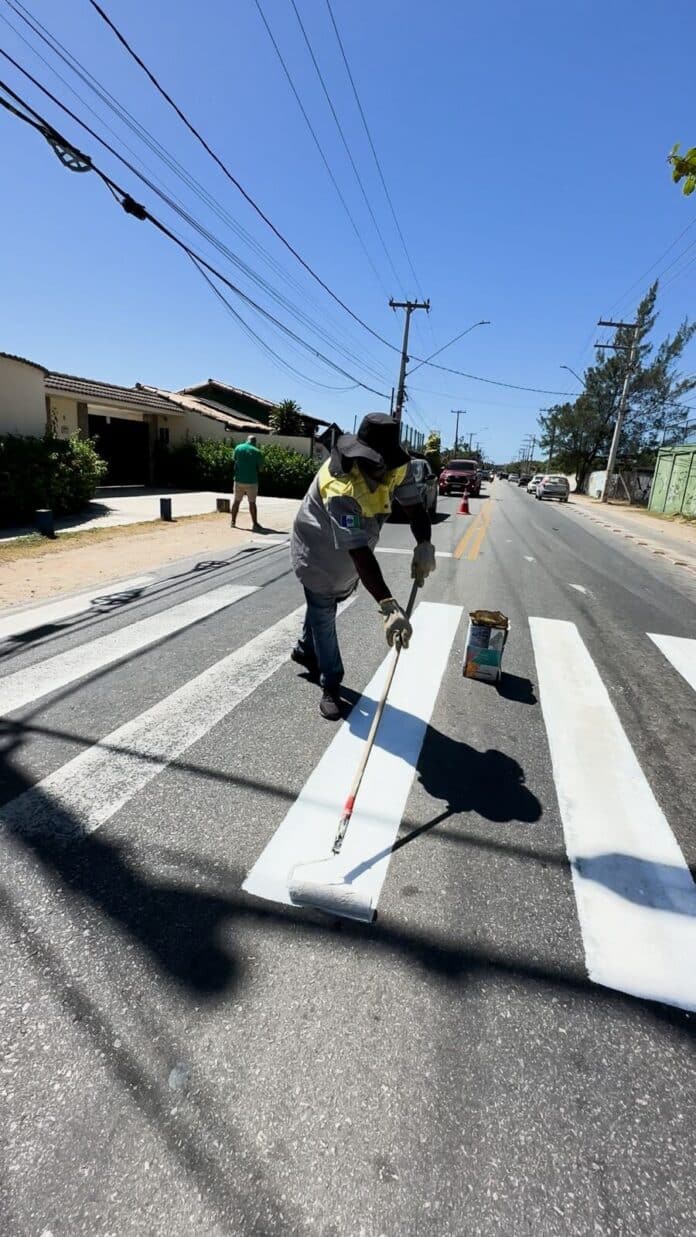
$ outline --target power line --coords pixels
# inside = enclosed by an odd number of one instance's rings
[[[405,296],[404,289],[374,212],[337,113],[314,51],[295,1],[290,0],[311,59],[347,155],[366,206],[395,279],[400,285]]]
[[[5,83],[0,80],[0,88],[23,107],[29,116],[23,114],[4,99],[0,98],[0,105],[41,133],[68,167],[66,155],[70,155],[77,165],[73,170],[94,171],[126,212],[141,221],[147,221],[177,245],[190,259],[194,260],[233,292],[245,303],[316,357],[360,387],[386,400],[388,396],[358,379],[304,340],[295,332],[250,297],[148,210],[93,162],[89,156],[85,156],[69,142],[43,117]]]
[[[196,258],[191,257],[191,261],[210,289],[222,303],[242,328],[249,338],[253,339],[262,350],[279,364],[287,371],[318,387],[336,392],[345,392],[355,389],[357,384],[341,387],[319,382],[290,364],[278,353],[259,335],[233,306],[215,284],[213,280],[199,264]]]
[[[418,277],[414,268],[386,181],[361,101],[357,89],[331,5],[330,0],[326,0],[327,7],[353,93],[363,125],[393,219],[397,231],[417,290],[421,300],[424,298]]]
[[[365,330],[375,338],[394,351],[398,351],[397,347],[383,337],[368,324],[341,299],[301,255],[277,227],[234,175],[180,108],[133,48],[96,0],[89,0],[90,4],[109,27],[128,53],[146,75],[156,89],[206,151],[227,178],[243,196],[245,200],[307,272],[338,305]]]
[[[279,230],[214,151],[160,83],[156,77],[108,16],[97,0],[87,0],[108,26],[132,58],[147,76],[153,85],[240,193],[281,242],[287,248],[325,292],[367,332],[392,351],[400,352],[399,348],[371,327],[337,295],[313,269]],[[529,387],[474,375],[427,361],[426,363],[434,368],[488,384],[535,393],[565,395],[565,392]],[[421,362],[423,358],[412,356],[412,361]],[[275,45],[272,34],[264,18],[264,22]],[[263,13],[257,0],[255,0],[262,17]]]
[[[627,296],[658,266],[696,222],[696,218],[693,218],[656,260],[643,272],[609,308],[608,314],[615,310],[616,306],[624,302]]]
[[[224,223],[305,300],[325,314],[316,299],[308,295],[302,286],[204,187],[106,88],[101,85],[78,59],[18,0],[5,0],[11,10],[117,117]],[[7,25],[72,93],[82,105],[105,126],[172,197],[173,193],[98,113],[82,97],[58,71],[5,17],[0,14]],[[355,361],[382,381],[386,381],[384,370],[343,345],[328,330],[285,301],[286,308],[300,320],[304,321],[317,334],[350,359]],[[270,285],[262,282],[269,294],[282,303]],[[259,277],[253,274],[254,282],[259,283]],[[183,209],[180,199],[173,199]]]
[[[109,143],[43,85],[8,53],[0,47],[0,54],[6,59],[56,105],[115,157],[133,174],[167,205],[234,265],[294,316],[303,324],[348,358],[377,374],[378,378],[383,376],[370,365],[342,345],[321,327],[316,324],[301,310],[296,307],[251,268],[184,208],[160,189],[126,159]]]
[[[388,294],[380,276],[335,176],[307,112],[269,24],[259,0],[254,0],[257,9],[300,110],[338,197],[361,247],[378,283],[386,295]],[[96,0],[90,0],[91,4]]]

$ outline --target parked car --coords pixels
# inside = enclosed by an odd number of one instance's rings
[[[437,508],[438,480],[436,475],[426,460],[421,458],[414,458],[410,461],[415,482],[424,508],[432,517],[436,514]],[[401,506],[397,500],[393,506],[390,521],[398,523],[404,520],[405,516]]]
[[[531,474],[524,473],[519,475],[517,481],[518,487],[527,486],[531,479]]]
[[[411,464],[412,471],[425,509],[431,516],[435,515],[437,510],[438,482],[437,476],[425,459],[412,459]]]
[[[545,474],[535,474],[530,481],[527,486],[527,492],[530,494],[536,494],[536,490],[537,486],[543,479]]]
[[[477,462],[473,460],[460,459],[450,461],[441,472],[439,480],[439,493],[445,495],[465,492],[476,497],[480,492],[480,483]]]
[[[558,474],[550,474],[544,476],[538,484],[536,488],[536,495],[537,499],[542,500],[545,498],[556,498],[562,502],[567,502],[569,494],[569,482],[565,476]]]

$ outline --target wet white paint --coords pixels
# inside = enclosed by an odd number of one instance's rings
[[[649,637],[692,688],[696,691],[696,639],[647,633]]]
[[[569,586],[573,589],[584,595],[587,595],[588,590],[583,586],[579,584],[574,583],[570,583]]]
[[[532,556],[525,555],[524,557],[528,562],[532,563],[536,561],[534,557]]]
[[[696,888],[678,844],[642,770],[592,658],[573,623],[539,618],[529,619],[538,674],[540,698],[549,741],[554,774],[589,976],[594,982],[629,994],[696,1010]]]
[[[414,635],[409,650],[403,653],[340,856],[336,857],[331,879],[346,879],[365,902],[376,906],[409,794],[421,748],[462,613],[462,607],[423,602],[418,606],[413,619]],[[390,663],[385,659],[347,721],[343,724],[243,884],[245,891],[267,900],[291,905],[287,880],[295,865],[330,858],[331,846]]]
[[[6,676],[0,679],[0,715],[5,715],[69,684],[132,655],[152,644],[205,619],[256,591],[256,587],[227,585],[202,594],[107,634]]]

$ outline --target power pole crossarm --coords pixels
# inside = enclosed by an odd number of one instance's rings
[[[396,421],[401,421],[405,394],[405,386],[406,368],[408,361],[408,344],[411,314],[416,310],[421,309],[429,313],[430,301],[413,301],[397,302],[392,298],[388,303],[393,310],[400,309],[405,310],[404,330],[402,344],[401,361],[394,414]]]

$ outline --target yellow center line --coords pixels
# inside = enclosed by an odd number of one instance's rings
[[[483,511],[480,511],[474,519],[469,525],[466,531],[455,548],[453,555],[455,559],[460,559],[463,555],[472,537],[480,525],[483,515]]]
[[[475,537],[468,548],[467,557],[468,561],[473,561],[477,559],[480,550],[485,538],[490,522],[490,515],[486,514],[483,519]],[[491,508],[486,508],[487,513]]]

